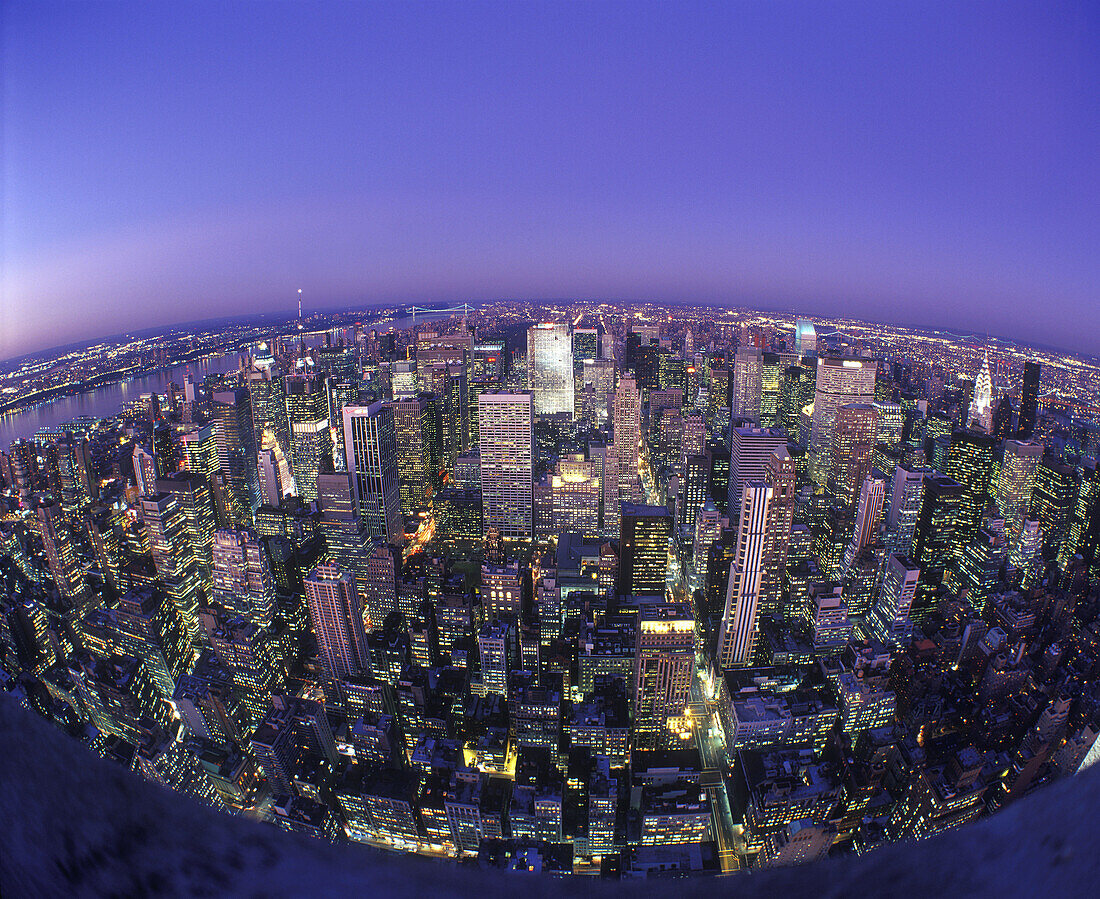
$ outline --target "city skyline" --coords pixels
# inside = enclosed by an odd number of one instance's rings
[[[566,297],[754,306],[822,317],[879,318],[1095,352],[1094,334],[1076,325],[1100,294],[1095,102],[1100,67],[1085,37],[1098,26],[1088,5],[1064,7],[1056,18],[1032,6],[934,5],[913,12],[855,4],[832,12],[796,5],[768,14],[747,7],[541,6],[407,7],[228,6],[179,12],[164,6],[14,4],[5,5],[4,323],[0,359],[86,338],[224,314],[293,311],[300,287],[308,310],[366,304]]]

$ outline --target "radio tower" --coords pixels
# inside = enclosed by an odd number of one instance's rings
[[[298,329],[302,331],[302,289],[298,289]]]

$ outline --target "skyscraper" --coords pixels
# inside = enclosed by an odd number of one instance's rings
[[[360,515],[369,534],[385,538],[390,544],[401,545],[404,541],[397,463],[397,454],[393,410],[381,401],[368,406],[345,406],[343,413],[347,469],[352,475]]]
[[[958,557],[966,545],[975,537],[992,498],[992,472],[997,439],[989,435],[972,430],[956,431],[952,434],[945,473],[963,486],[963,492],[959,504],[954,553]]]
[[[634,674],[634,747],[641,749],[667,748],[673,741],[668,727],[668,718],[682,716],[689,700],[695,654],[695,622],[687,604],[669,604],[642,606],[639,618]]]
[[[777,449],[787,445],[787,436],[780,428],[760,428],[748,426],[731,427],[730,464],[728,495],[728,509],[732,518],[734,512],[741,508],[741,496],[745,485],[752,481],[762,480],[767,462]]]
[[[619,594],[623,596],[663,595],[665,591],[668,560],[668,542],[671,535],[672,519],[665,506],[650,506],[621,503],[621,524],[619,575]]]
[[[201,587],[199,570],[188,535],[188,522],[174,495],[167,493],[154,493],[141,499],[141,514],[150,538],[152,555],[158,577],[176,608],[191,639],[196,641],[199,636],[198,610]]]
[[[921,570],[906,555],[894,554],[888,558],[882,588],[878,599],[871,613],[871,627],[876,637],[888,645],[896,645],[904,640],[910,628],[909,616]]]
[[[1041,442],[1009,439],[1004,442],[1002,459],[994,489],[997,507],[1010,530],[1022,515],[1026,515],[1030,505],[1038,467],[1042,460],[1045,448]]]
[[[207,478],[199,473],[187,470],[173,473],[156,481],[156,492],[172,494],[185,514],[188,538],[203,581],[209,578],[212,570],[212,551],[216,521],[216,513]]]
[[[257,452],[249,391],[244,386],[214,393],[212,411],[219,465],[225,476],[231,513],[235,521],[244,524],[251,523],[253,510],[261,503],[257,467]]]
[[[730,570],[726,594],[726,602],[719,635],[718,649],[719,663],[722,668],[750,664],[756,636],[758,609],[765,551],[769,541],[768,533],[772,518],[771,511],[772,489],[762,481],[752,481],[745,485],[742,495],[736,552]]]
[[[731,412],[733,416],[747,416],[759,421],[761,400],[763,365],[763,354],[760,349],[752,346],[742,346],[737,349],[733,366],[733,399]]]
[[[574,413],[574,380],[572,347],[568,324],[542,323],[531,327],[528,331],[527,364],[528,384],[533,395],[535,414]]]
[[[815,328],[811,321],[803,319],[798,319],[796,324],[795,337],[795,352],[802,356],[816,354],[817,350],[817,340]]]
[[[871,461],[876,439],[876,414],[871,404],[845,404],[836,410],[831,450],[831,461],[828,482],[829,491],[838,506],[847,510],[854,508],[862,485],[871,471]]]
[[[393,411],[398,465],[398,475],[402,514],[412,516],[425,505],[430,485],[438,475],[439,454],[438,447],[434,445],[438,436],[438,409],[433,395],[420,394],[414,397],[396,400],[389,404]]]
[[[492,391],[479,396],[479,427],[481,438],[481,476],[483,511],[483,525],[487,533],[493,528],[504,538],[529,539],[533,537],[533,473],[534,467],[533,400],[530,392]]]
[[[633,498],[635,494],[634,485],[638,479],[639,445],[641,437],[641,399],[635,380],[629,376],[622,376],[615,394],[613,416],[614,443],[615,455],[619,464],[619,480],[620,494],[625,497]]]
[[[44,498],[35,506],[39,529],[50,573],[59,592],[68,600],[75,601],[83,596],[86,586],[85,573],[77,555],[70,526],[57,500]]]
[[[323,462],[331,459],[333,447],[329,417],[329,400],[324,378],[312,372],[303,371],[285,377],[286,405],[290,431],[290,454],[291,468],[299,497],[304,501],[314,501],[317,496],[317,476]]]
[[[827,356],[818,359],[810,443],[816,447],[828,447],[831,441],[838,407],[849,404],[873,404],[877,366],[877,361],[870,359],[858,359]]]
[[[759,592],[758,615],[778,616],[782,610],[782,575],[785,569],[795,508],[798,500],[797,485],[797,466],[785,444],[776,448],[764,467],[763,481],[772,491],[768,513],[769,517],[762,554],[762,572]]]
[[[232,614],[244,618],[260,627],[270,629],[274,621],[276,585],[266,553],[254,531],[243,529],[222,529],[215,533],[213,547],[213,600]]]
[[[355,580],[351,574],[326,563],[314,569],[304,580],[311,627],[317,641],[321,659],[330,677],[340,680],[359,675],[370,670],[369,652],[358,591]]]
[[[602,488],[598,462],[585,460],[583,454],[566,454],[559,459],[557,472],[552,479],[553,522],[555,533],[577,532],[592,539],[599,537],[599,514]]]
[[[993,411],[992,380],[986,355],[975,380],[972,399],[968,414],[968,424],[986,434],[992,434],[992,423]]]
[[[1038,396],[1041,378],[1041,366],[1039,362],[1033,361],[1027,361],[1024,365],[1019,414],[1019,440],[1030,440],[1034,432],[1037,420],[1038,406]]]

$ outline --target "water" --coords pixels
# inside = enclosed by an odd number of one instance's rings
[[[102,386],[78,395],[59,397],[31,408],[13,411],[0,415],[0,448],[7,449],[13,440],[20,438],[31,439],[40,428],[60,425],[81,416],[104,418],[115,415],[124,403],[137,399],[141,394],[153,392],[164,393],[169,383],[173,381],[181,387],[188,372],[199,382],[209,374],[230,372],[239,368],[240,356],[236,352],[208,357],[119,383]]]

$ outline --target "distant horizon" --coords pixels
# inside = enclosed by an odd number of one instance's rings
[[[1043,351],[1067,353],[1081,358],[1100,362],[1100,354],[1074,350],[1067,347],[1017,339],[1006,335],[946,327],[930,327],[912,323],[866,317],[832,316],[788,308],[769,308],[753,306],[746,303],[694,303],[659,300],[601,298],[573,299],[566,297],[545,298],[499,297],[485,300],[419,300],[430,305],[446,306],[469,302],[473,310],[497,303],[529,304],[534,303],[645,305],[669,308],[695,308],[786,316],[811,320],[816,325],[822,322],[855,322],[932,334],[942,332],[957,337],[971,337],[979,341],[998,341]],[[229,313],[190,320],[166,322],[160,325],[129,329],[40,348],[0,359],[0,364],[7,366],[26,358],[57,354],[128,336],[152,335],[220,321],[243,322],[249,319],[269,317],[291,322],[298,316],[295,305],[285,311]],[[401,309],[414,303],[400,304],[387,301],[370,304],[335,304],[303,311],[304,319],[313,314],[331,315],[374,312],[393,307]]]

